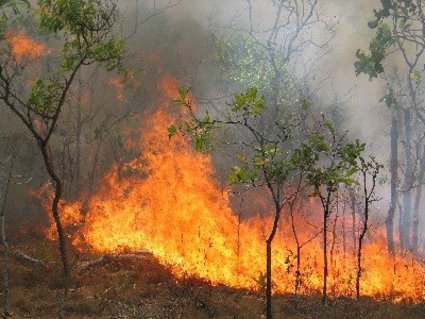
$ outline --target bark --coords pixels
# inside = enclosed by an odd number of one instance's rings
[[[11,178],[11,174],[9,174],[8,179],[5,183],[0,180],[0,220],[1,240],[3,248],[2,261],[3,267],[2,271],[3,277],[2,296],[3,298],[2,303],[3,307],[3,311],[2,318],[9,318],[10,315],[9,310],[8,296],[9,286],[9,277],[8,266],[9,252],[9,248],[5,231],[5,210],[7,199],[8,192],[10,184]]]
[[[74,188],[73,195],[76,196],[78,195],[80,189],[81,161],[81,153],[82,143],[81,139],[83,122],[82,121],[82,114],[81,110],[82,106],[80,101],[79,105],[77,107],[77,116],[76,137],[76,148],[75,153],[76,151],[75,167]]]
[[[295,294],[298,294],[301,283],[301,269],[300,271],[301,263],[301,246],[298,235],[296,230],[294,217],[292,204],[289,208],[290,209],[291,225],[292,231],[296,244],[297,253],[296,254],[296,262],[295,283]]]
[[[365,198],[364,207],[364,217],[362,230],[360,234],[358,242],[357,263],[356,286],[356,298],[359,299],[360,297],[360,280],[362,272],[362,264],[361,266],[362,258],[362,247],[364,238],[366,233],[368,229],[369,209],[369,196],[367,190],[366,180],[366,176],[367,175],[363,174],[364,181],[364,194]]]
[[[328,269],[327,248],[327,229],[328,211],[325,211],[323,217],[323,226],[324,224],[323,231],[323,260],[324,264],[323,271],[323,280],[322,297],[322,301],[325,305],[327,302],[327,285]]]
[[[65,278],[65,289],[69,288],[71,277],[71,273],[67,255],[65,234],[60,217],[59,208],[59,202],[61,198],[62,194],[62,183],[60,179],[54,170],[53,163],[48,152],[47,146],[44,144],[40,144],[40,148],[42,153],[45,166],[49,175],[53,181],[54,187],[54,197],[52,203],[51,209],[53,217],[56,227],[58,235],[59,250]]]
[[[403,195],[403,209],[399,216],[400,242],[401,247],[407,249],[411,249],[411,217],[412,213],[411,210],[412,196],[411,191],[411,187],[413,183],[413,173],[412,142],[412,118],[410,109],[405,109],[404,111],[405,141],[404,145],[405,151],[405,158],[406,162],[405,173],[405,178],[404,185],[405,191]]]
[[[349,189],[350,199],[351,199],[350,203],[351,207],[352,223],[351,227],[353,246],[353,257],[356,255],[357,247],[356,226],[356,222],[357,224],[356,217],[356,212],[357,208],[356,201],[356,195],[354,190],[351,186]]]
[[[418,253],[419,228],[419,213],[420,205],[422,194],[423,187],[422,186],[422,182],[425,176],[425,153],[422,153],[422,158],[420,162],[420,167],[418,176],[419,186],[417,187],[415,196],[413,221],[412,244],[412,248],[415,253]]]
[[[332,190],[328,189],[326,197],[320,196],[322,204],[323,210],[323,260],[324,264],[323,271],[323,281],[322,296],[322,300],[323,304],[327,305],[327,290],[328,268],[328,251],[327,247],[328,245],[327,238],[328,224],[328,220],[330,213],[330,207]]]
[[[390,206],[387,215],[386,222],[387,244],[388,250],[393,256],[395,252],[394,235],[394,218],[396,210],[398,198],[397,186],[398,178],[398,143],[399,137],[398,126],[398,122],[395,110],[392,110],[392,117],[390,137],[391,138],[390,147],[390,171],[391,177],[390,181],[391,189],[391,197]]]
[[[345,220],[346,206],[345,199],[343,203],[342,220],[342,232],[343,256],[344,268],[345,270],[346,252],[347,249],[346,244],[347,246],[346,239],[346,231]]]
[[[371,159],[371,162],[367,163],[363,161],[360,170],[362,174],[363,184],[363,214],[364,212],[363,226],[359,236],[357,259],[356,289],[356,296],[358,300],[360,297],[360,281],[363,269],[362,268],[362,253],[363,241],[365,236],[368,229],[369,213],[369,208],[371,203],[376,200],[375,195],[376,180],[380,170],[383,166],[378,164],[374,159]],[[372,180],[370,185],[368,185],[368,176],[370,176]]]
[[[272,260],[271,241],[267,240],[266,243],[266,276],[267,280],[266,287],[266,318],[268,319],[272,319],[272,285],[271,281],[272,275],[272,271],[271,266]]]
[[[334,259],[334,254],[336,242],[337,233],[336,231],[336,227],[337,225],[339,212],[338,211],[338,204],[337,202],[337,207],[334,222],[333,220],[332,235],[332,239],[330,255],[330,259],[331,267],[333,267],[335,266]]]
[[[271,233],[266,242],[266,277],[267,281],[266,286],[266,319],[272,319],[272,251],[271,246],[274,238],[276,234],[280,217],[281,211],[280,202],[278,199],[275,203],[275,208],[276,208],[274,221]]]

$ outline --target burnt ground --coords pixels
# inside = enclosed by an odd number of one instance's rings
[[[135,318],[139,319],[186,318],[191,319],[202,318],[239,319],[263,318],[264,298],[259,294],[251,291],[231,289],[227,287],[215,287],[205,282],[189,278],[177,281],[168,270],[159,264],[153,258],[112,260],[104,264],[74,271],[74,287],[69,294],[67,306],[68,318]],[[332,299],[326,307],[321,304],[320,297],[275,296],[274,301],[275,318],[300,319],[356,319],[360,318],[381,319],[425,319],[425,303],[420,305],[406,304],[396,304],[368,299],[357,301],[347,298]],[[12,318],[55,318],[57,313],[57,304],[61,291],[60,266],[52,263],[48,271],[29,268],[11,260],[10,265],[10,301]],[[44,241],[36,241],[25,251],[35,257],[46,260],[54,260],[54,247]]]

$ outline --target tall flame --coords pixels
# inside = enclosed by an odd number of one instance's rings
[[[228,205],[229,195],[221,190],[214,177],[214,171],[210,156],[193,152],[189,142],[179,138],[168,139],[166,127],[176,119],[167,111],[170,99],[177,96],[175,79],[166,76],[160,85],[165,96],[161,106],[149,119],[144,121],[140,141],[141,156],[126,165],[131,174],[118,174],[118,168],[113,168],[104,179],[104,187],[88,202],[88,212],[73,242],[76,247],[90,247],[94,252],[109,253],[127,250],[135,251],[144,250],[151,252],[162,263],[170,267],[177,277],[196,276],[212,283],[244,288],[259,289],[264,284],[265,260],[265,237],[271,229],[271,220],[257,217],[241,221]],[[392,258],[385,251],[385,242],[381,240],[367,245],[364,250],[364,268],[361,284],[362,294],[370,296],[398,300],[407,298],[413,301],[423,300],[425,296],[425,274],[423,266],[413,258]],[[294,291],[296,271],[294,266],[296,249],[287,220],[283,220],[278,235],[273,244],[273,283],[275,292],[285,293]],[[322,244],[319,236],[302,248],[301,293],[319,293],[322,283]],[[355,261],[351,254],[346,256],[338,246],[331,261],[329,279],[331,292],[335,295],[354,295]],[[77,224],[81,222],[81,203],[63,203],[62,214],[65,224]],[[300,233],[302,240],[311,238],[311,232]],[[298,230],[306,227],[302,220],[297,220]]]

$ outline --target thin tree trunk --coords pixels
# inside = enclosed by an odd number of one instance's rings
[[[339,212],[338,211],[338,200],[336,206],[336,211],[335,218],[333,223],[332,232],[332,239],[330,255],[330,259],[331,267],[334,267],[335,265],[334,259],[334,255],[336,240],[337,235],[336,232],[336,227],[337,225]]]
[[[266,288],[266,317],[267,319],[271,319],[273,318],[272,313],[272,285],[271,281],[272,275],[272,260],[271,241],[267,239],[266,244],[266,281],[267,279]]]
[[[363,270],[362,267],[362,253],[363,241],[365,236],[368,229],[369,211],[369,207],[371,203],[375,200],[375,195],[376,179],[379,173],[379,171],[383,166],[378,164],[373,158],[371,162],[367,163],[362,160],[361,167],[360,171],[362,172],[363,184],[363,198],[364,202],[363,206],[364,208],[363,212],[364,212],[363,226],[359,236],[359,245],[357,257],[357,264],[356,287],[356,296],[358,300],[360,297],[360,281]],[[368,182],[367,178],[370,174],[372,181],[368,192]]]
[[[327,284],[328,270],[327,249],[327,212],[325,212],[323,220],[324,227],[323,238],[323,258],[324,263],[323,274],[323,282],[322,297],[322,301],[325,305],[327,301]]]
[[[76,150],[75,169],[74,188],[73,195],[76,196],[78,195],[80,186],[81,185],[80,181],[81,169],[81,153],[82,143],[81,139],[82,131],[83,122],[82,124],[81,100],[81,96],[82,92],[80,92],[80,100],[79,104],[77,108],[77,116],[76,137]]]
[[[266,288],[266,319],[272,319],[272,261],[272,251],[271,246],[274,238],[276,234],[280,217],[281,210],[279,201],[275,202],[275,208],[276,208],[274,221],[272,230],[266,242],[266,281],[267,279]]]
[[[290,212],[291,222],[291,226],[293,234],[296,244],[297,253],[296,254],[296,261],[295,282],[295,294],[298,294],[301,283],[301,274],[300,270],[301,264],[301,247],[297,232],[296,230],[294,217],[293,210],[293,205],[291,204],[289,208]]]
[[[354,190],[352,189],[354,188],[349,188],[350,197],[351,201],[350,202],[351,206],[352,224],[352,231],[353,251],[353,258],[356,254],[357,248],[356,226],[356,222],[357,224],[356,217],[356,209],[357,211],[356,202],[356,195]]]
[[[367,182],[366,175],[367,174],[363,173],[363,177],[364,181],[363,180],[364,196],[364,217],[362,230],[360,234],[358,242],[357,263],[356,286],[356,298],[359,299],[360,297],[360,280],[362,272],[362,267],[361,263],[362,259],[362,247],[364,238],[366,233],[368,229],[369,209],[369,199],[367,191]]]
[[[330,213],[331,191],[332,190],[328,189],[326,198],[320,195],[321,203],[322,201],[323,213],[323,260],[324,264],[323,271],[323,282],[322,297],[322,301],[326,306],[327,302],[327,286],[328,272],[327,243],[328,220]]]
[[[404,112],[405,140],[405,157],[406,161],[405,174],[405,180],[404,185],[405,191],[403,195],[403,215],[399,214],[400,236],[400,243],[403,248],[410,249],[412,248],[411,241],[411,217],[412,213],[411,211],[412,197],[411,188],[413,180],[413,171],[412,144],[412,126],[411,109],[405,109]]]
[[[12,177],[13,163],[14,159],[12,159],[12,164],[5,184],[0,180],[0,223],[1,241],[3,248],[2,260],[3,268],[2,275],[3,273],[2,298],[2,303],[3,309],[2,318],[5,319],[10,318],[8,297],[9,295],[9,272],[8,268],[9,252],[9,246],[7,241],[6,230],[5,232],[6,214],[5,209],[6,207],[8,194]]]
[[[47,149],[45,145],[41,145],[41,149],[46,168],[50,177],[52,178],[54,186],[54,197],[52,203],[51,209],[58,235],[59,248],[61,257],[61,260],[65,277],[66,280],[70,279],[70,268],[67,257],[66,248],[66,243],[65,236],[59,212],[59,204],[62,194],[62,183],[60,179],[54,171],[53,164]]]
[[[425,152],[422,153],[422,158],[420,162],[420,167],[418,177],[419,185],[416,190],[414,205],[413,225],[412,242],[412,248],[415,253],[419,252],[418,251],[419,229],[419,213],[420,205],[422,194],[423,187],[422,186],[422,182],[425,176]]]
[[[344,268],[345,270],[346,254],[346,227],[345,223],[346,217],[345,219],[346,208],[346,204],[344,199],[343,203],[342,220],[342,227],[343,251],[343,258]]]
[[[47,171],[53,182],[54,186],[54,197],[52,203],[51,210],[52,214],[56,227],[58,235],[58,239],[60,255],[63,269],[64,279],[64,283],[63,292],[60,298],[59,305],[59,318],[64,319],[66,315],[65,313],[66,299],[69,288],[71,284],[71,273],[69,264],[67,256],[66,241],[64,231],[60,217],[59,208],[59,204],[62,194],[62,183],[60,179],[54,170],[54,166],[49,154],[46,144],[39,144]]]
[[[388,250],[393,256],[395,252],[394,235],[394,218],[397,205],[398,197],[397,187],[398,177],[398,141],[399,137],[397,117],[395,113],[396,111],[392,109],[392,117],[390,137],[391,137],[390,148],[390,171],[391,177],[390,181],[391,189],[391,198],[390,207],[387,214],[386,222],[387,244]]]

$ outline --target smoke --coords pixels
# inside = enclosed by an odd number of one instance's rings
[[[216,68],[217,56],[213,43],[213,35],[222,32],[246,32],[253,25],[256,30],[264,30],[256,35],[260,40],[267,41],[266,35],[276,11],[272,1],[252,1],[252,11],[249,10],[248,2],[243,0],[228,1],[222,0],[192,0],[174,1],[162,0],[142,4],[138,1],[119,1],[121,13],[121,23],[117,30],[126,39],[128,47],[127,63],[132,74],[132,87],[126,90],[124,101],[117,100],[117,90],[111,83],[111,74],[90,69],[81,74],[82,87],[73,88],[73,103],[81,96],[88,96],[85,110],[92,108],[96,110],[90,123],[84,126],[81,133],[83,159],[80,176],[90,176],[94,179],[99,178],[112,165],[124,162],[132,157],[127,139],[136,139],[127,132],[143,124],[143,116],[154,111],[159,93],[157,85],[159,79],[169,72],[181,80],[181,86],[191,86],[195,95],[204,98],[218,98],[217,107],[225,108],[231,96],[222,94]],[[368,142],[368,152],[375,154],[382,163],[387,164],[389,142],[388,137],[389,120],[385,105],[379,101],[384,93],[384,82],[379,80],[370,82],[366,76],[356,77],[354,71],[355,53],[358,48],[367,49],[372,33],[366,24],[372,18],[372,8],[379,6],[379,1],[352,1],[326,0],[320,8],[320,19],[331,25],[335,25],[335,33],[331,35],[323,22],[305,35],[314,37],[314,41],[318,43],[332,39],[323,49],[311,44],[296,56],[296,75],[305,78],[315,98],[314,107],[325,112],[337,110],[343,120],[342,128],[350,131],[350,137],[357,138]],[[22,164],[18,171],[38,171],[27,188],[38,188],[46,182],[40,159],[36,154],[35,159],[21,159]],[[65,151],[65,139],[60,136],[56,137],[54,149],[58,153],[69,152],[72,160],[66,162],[66,156],[59,156],[64,167],[70,163],[75,166],[75,124],[67,124],[66,131],[74,134],[70,141],[70,148]],[[233,155],[230,151],[216,150],[215,159],[219,175],[224,176]],[[4,133],[25,134],[23,130],[15,130],[20,124],[9,115],[0,119]],[[13,204],[13,209],[24,220],[29,213],[21,205]],[[63,116],[65,123],[76,114],[72,107]],[[385,206],[389,191],[384,187],[381,192],[384,199],[380,205]],[[14,199],[22,195],[22,188],[12,190]],[[102,79],[91,83],[95,74]],[[87,186],[85,180],[76,187]],[[96,184],[90,189],[84,189],[91,192],[96,189]],[[288,26],[288,33],[293,32],[293,26]],[[94,156],[98,156],[97,163],[93,164]],[[116,119],[123,117],[115,126]],[[66,181],[71,185],[74,181]],[[30,197],[27,201],[33,203]]]

